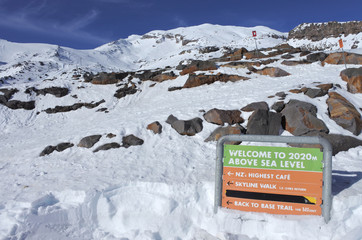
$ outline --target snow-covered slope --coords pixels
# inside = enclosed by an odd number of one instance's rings
[[[362,140],[362,134],[356,136],[341,127],[329,118],[326,103],[327,96],[312,99],[303,94],[289,93],[288,90],[303,87],[314,87],[318,84],[329,83],[342,87],[333,89],[343,95],[361,111],[362,95],[347,92],[346,84],[339,76],[345,65],[327,65],[322,67],[320,62],[305,65],[287,66],[280,64],[283,60],[279,55],[269,66],[282,68],[292,75],[278,78],[251,73],[245,68],[220,67],[214,71],[202,72],[208,74],[230,74],[250,77],[249,81],[219,82],[194,88],[168,92],[169,87],[182,86],[189,77],[177,75],[176,79],[157,83],[149,81],[142,82],[137,77],[129,78],[118,84],[96,85],[85,82],[83,78],[75,75],[87,71],[135,70],[171,66],[172,71],[179,73],[174,67],[183,59],[206,59],[222,56],[224,48],[246,47],[253,50],[255,42],[250,36],[252,30],[258,31],[258,47],[268,47],[283,43],[283,39],[273,37],[286,35],[264,27],[249,28],[202,25],[166,31],[153,31],[143,36],[134,36],[105,45],[93,50],[78,50],[43,44],[18,44],[1,41],[0,65],[0,88],[18,89],[12,99],[24,101],[35,100],[35,110],[13,110],[0,104],[0,238],[7,239],[226,239],[254,240],[291,239],[361,239],[362,233],[362,147],[352,148],[333,157],[333,203],[331,220],[327,225],[320,216],[288,216],[241,212],[221,208],[217,214],[213,213],[216,142],[203,142],[217,126],[204,121],[202,131],[194,136],[181,136],[165,121],[171,113],[180,119],[203,118],[204,112],[214,108],[229,110],[239,109],[252,102],[265,101],[270,106],[279,99],[274,94],[284,91],[288,93],[283,102],[296,99],[312,103],[318,108],[317,116],[325,122],[331,133],[342,134]],[[144,140],[144,145],[93,152],[98,147],[107,143],[122,143],[122,138],[130,133]],[[93,109],[84,107],[75,111],[47,114],[44,109],[81,103],[97,102],[104,99],[104,103]],[[66,87],[70,92],[65,97],[24,93],[31,87],[42,89],[53,86]],[[40,152],[48,145],[56,145],[61,142],[69,142],[76,145],[61,152],[55,151],[49,155],[39,157]],[[100,141],[90,149],[76,146],[83,137],[96,134],[102,135]],[[116,90],[124,86],[137,85],[137,92],[120,99],[113,96]],[[154,134],[146,128],[148,124],[158,120],[163,127],[161,134]],[[202,53],[198,50],[212,45],[221,49],[210,53]],[[242,112],[242,117],[247,120],[251,113]],[[292,54],[295,59],[301,59],[299,54]],[[286,130],[281,135],[291,135]]]

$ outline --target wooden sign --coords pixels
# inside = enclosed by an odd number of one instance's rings
[[[319,149],[313,148],[268,147],[233,145],[224,145],[223,181],[222,192],[222,207],[245,211],[264,212],[276,214],[317,215],[321,215],[323,176],[322,167],[323,154]]]

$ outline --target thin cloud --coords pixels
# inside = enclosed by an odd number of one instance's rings
[[[175,19],[173,19],[177,26],[180,27],[187,27],[188,25],[186,21],[186,20],[183,19],[177,16],[175,17],[173,18]]]

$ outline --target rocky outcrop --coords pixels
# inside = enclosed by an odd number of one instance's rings
[[[129,148],[127,147],[141,145],[144,143],[144,139],[143,141],[142,139],[137,137],[132,134],[125,136],[122,138],[122,147]]]
[[[260,109],[269,111],[269,107],[267,103],[263,101],[259,102],[254,102],[249,104],[242,108],[241,109],[241,110],[246,112],[250,112]]]
[[[95,75],[91,73],[86,73],[83,75],[85,82],[90,82],[93,84],[103,85],[110,84],[115,84],[121,81],[130,74],[126,72],[118,72],[120,73],[113,72],[109,73],[103,72],[100,73]]]
[[[313,98],[325,96],[325,95],[329,92],[325,90],[320,88],[307,88],[305,92],[303,93],[306,95],[310,97],[311,98]]]
[[[257,70],[256,73],[263,75],[267,75],[273,77],[281,77],[288,76],[291,74],[277,67],[266,67],[260,70]]]
[[[275,102],[271,107],[271,109],[272,109],[279,113],[280,112],[284,109],[285,105],[286,104],[282,101],[277,101],[279,102]]]
[[[349,92],[354,93],[362,93],[362,67],[358,68],[349,68],[344,70],[340,73],[341,79],[347,82],[347,88]]]
[[[201,118],[196,118],[189,120],[179,120],[175,117],[172,115],[170,115],[167,120],[166,122],[172,125],[170,126],[174,129],[181,135],[193,136],[198,133],[202,131],[203,127],[202,120]]]
[[[59,143],[58,145],[54,146],[50,145],[45,148],[40,154],[39,156],[43,156],[48,155],[55,151],[61,152],[68,148],[70,148],[74,146],[74,144],[73,143],[65,142],[63,143]]]
[[[88,136],[81,139],[77,146],[79,147],[90,148],[94,146],[100,139],[103,136],[101,135],[90,135],[92,136]]]
[[[291,133],[296,136],[300,136],[312,132],[324,132],[328,134],[329,130],[323,121],[317,118],[316,114],[318,109],[313,105],[309,103],[296,100],[290,100],[285,107],[281,112],[283,116],[285,124],[285,129]]]
[[[162,70],[144,70],[140,72],[136,72],[134,75],[134,77],[138,78],[142,81],[148,81],[163,82],[163,81],[175,79],[177,76],[173,71],[167,72],[169,70],[165,69],[160,69]]]
[[[108,143],[100,146],[96,148],[93,152],[103,151],[116,148],[120,148],[121,146],[120,144],[116,142],[111,142],[113,143]]]
[[[57,106],[54,108],[48,108],[44,110],[43,111],[49,114],[52,114],[61,112],[65,112],[74,111],[83,107],[90,109],[94,108],[105,102],[105,100],[103,99],[98,102],[94,103],[76,103],[72,105],[68,106]]]
[[[191,88],[200,86],[206,84],[211,84],[218,81],[221,82],[229,82],[229,81],[233,82],[241,80],[248,80],[249,78],[237,75],[217,74],[219,75],[207,75],[201,74],[199,75],[191,74],[184,85],[183,88]]]
[[[162,125],[157,121],[154,122],[149,124],[148,123],[147,129],[152,131],[155,134],[161,134],[162,132]]]
[[[314,53],[307,55],[306,60],[311,63],[314,62],[321,61],[321,62],[325,60],[328,56],[329,55],[323,52],[316,52],[318,53]]]
[[[362,55],[353,53],[341,52],[335,52],[337,53],[333,53],[329,54],[327,58],[322,62],[322,66],[323,66],[327,63],[330,64],[343,64],[346,62],[346,64],[351,64],[362,65]],[[345,62],[344,61],[345,59]]]
[[[332,119],[339,125],[345,129],[351,132],[355,135],[359,135],[361,133],[362,125],[361,115],[355,107],[349,101],[339,94],[335,92],[330,92],[327,101],[329,114],[331,119]]]
[[[185,65],[180,73],[180,75],[184,75],[192,73],[196,71],[202,71],[217,70],[218,67],[217,66],[214,61],[210,61],[193,60],[191,63],[186,66]]]
[[[308,39],[314,41],[318,41],[327,38],[332,37],[336,38],[343,34],[346,36],[350,34],[357,34],[361,32],[362,26],[362,21],[353,21],[347,22],[342,23],[338,22],[316,23],[304,23],[298,26],[289,32],[288,39]]]
[[[310,62],[306,60],[285,60],[282,62],[280,63],[287,66],[293,66],[305,64],[310,64]]]
[[[126,84],[122,87],[118,89],[114,95],[114,97],[118,98],[119,99],[124,97],[128,95],[132,95],[136,93],[137,92],[137,88],[135,84],[133,83],[132,82],[130,86],[127,85],[129,84]]]
[[[43,95],[50,94],[55,96],[59,98],[65,96],[69,93],[69,89],[68,88],[58,87],[53,87],[41,89],[38,89],[34,87],[33,87],[26,89],[25,93],[30,94],[32,93],[30,92],[35,92],[37,96],[38,95]]]
[[[230,125],[232,125],[236,123],[243,123],[244,119],[240,116],[241,112],[242,111],[236,110],[223,110],[214,108],[210,110],[203,115],[204,118],[207,122],[219,125],[223,125],[226,123]]]
[[[217,128],[210,134],[211,135],[204,140],[206,142],[213,141],[217,141],[223,136],[228,135],[241,134],[245,134],[246,132],[246,130],[241,126],[237,124],[236,126],[232,126],[220,127]],[[240,142],[228,142],[225,144],[240,144]]]
[[[35,101],[31,101],[25,102],[17,100],[10,100],[15,93],[19,91],[16,89],[0,89],[0,92],[4,93],[2,94],[4,95],[0,95],[0,104],[1,104],[9,108],[14,110],[19,109],[31,110],[35,108]]]
[[[248,69],[254,66],[259,67],[262,65],[265,65],[278,61],[278,59],[266,59],[268,60],[250,61],[245,61],[231,62],[223,65],[220,67],[237,68],[248,68]]]
[[[259,109],[255,111],[254,111],[252,115],[249,117],[248,121],[246,134],[255,135],[279,135],[279,134],[281,127],[281,123],[282,115],[279,113],[271,112],[267,110],[263,109]]]
[[[232,53],[225,54],[221,59],[223,61],[237,61],[242,59],[245,53],[246,53],[249,51],[245,48],[235,49]]]

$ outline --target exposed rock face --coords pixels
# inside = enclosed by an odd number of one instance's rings
[[[324,96],[329,92],[320,88],[308,88],[307,91],[306,91],[303,93],[311,98],[314,98]]]
[[[150,123],[147,127],[147,129],[153,131],[154,134],[161,134],[162,132],[162,126],[158,121],[154,121],[156,122]]]
[[[117,90],[115,94],[114,93],[114,97],[115,97],[119,99],[125,97],[125,96],[135,94],[137,92],[137,88],[135,84],[133,84],[135,83],[131,84],[131,86],[128,86],[128,84],[125,84],[124,86]]]
[[[92,136],[88,136],[81,139],[77,146],[80,147],[90,148],[94,146],[100,139],[103,136],[101,135],[90,135]]]
[[[362,67],[358,68],[349,68],[344,70],[340,73],[341,79],[347,82],[347,88],[349,92],[354,93],[362,93]]]
[[[125,72],[121,72],[117,73],[113,72],[111,73],[101,72],[101,73],[94,75],[91,73],[87,73],[83,75],[84,79],[86,82],[90,82],[93,84],[105,85],[108,84],[114,84],[119,82],[129,75],[129,73]]]
[[[94,108],[100,105],[100,104],[105,102],[105,100],[103,98],[101,101],[94,103],[76,103],[72,105],[68,106],[57,106],[54,108],[49,108],[44,110],[46,113],[51,114],[57,113],[60,112],[67,112],[76,110],[83,107],[90,108],[88,109]]]
[[[73,143],[65,142],[63,143],[59,143],[58,145],[54,146],[50,145],[45,148],[40,154],[39,156],[43,156],[48,155],[55,151],[61,152],[68,148],[70,148],[74,146],[74,144]]]
[[[131,146],[141,145],[145,142],[143,140],[137,137],[132,134],[130,135],[124,136],[122,139],[122,144],[123,144],[122,146],[126,148],[130,147]]]
[[[244,119],[240,116],[241,112],[238,110],[223,110],[214,108],[205,113],[203,116],[207,122],[213,123],[219,125],[223,125],[226,123],[230,125],[232,125],[236,123],[243,123],[244,121]]]
[[[180,74],[180,75],[184,75],[192,73],[196,71],[204,71],[215,70],[217,69],[217,65],[214,63],[216,62],[208,61],[193,60],[191,63],[184,68],[183,69]]]
[[[14,110],[16,109],[20,109],[31,110],[35,108],[35,101],[31,101],[25,102],[17,100],[10,100],[15,93],[19,91],[16,89],[0,89],[0,92],[5,93],[2,95],[0,95],[0,104],[1,104],[9,108]]]
[[[113,142],[112,143],[108,143],[100,146],[93,151],[93,152],[97,152],[103,150],[107,150],[115,148],[119,148],[122,146],[119,143]]]
[[[343,52],[345,53],[337,52],[335,53],[333,53],[329,54],[327,58],[322,62],[322,66],[324,66],[326,63],[331,64],[344,64],[344,60],[345,57],[346,64],[351,64],[362,65],[362,55],[353,53],[349,53]],[[344,58],[342,57],[344,56]]]
[[[231,53],[227,54],[224,55],[221,60],[226,61],[237,61],[242,59],[245,53],[246,53],[249,51],[245,48],[241,48],[239,49],[238,49]]]
[[[142,81],[146,81],[148,80],[153,81],[160,82],[168,80],[174,79],[177,77],[174,73],[173,71],[169,72],[164,72],[168,70],[166,69],[163,69],[159,70],[143,70],[145,71],[135,73],[134,76]]]
[[[172,115],[170,115],[167,120],[166,122],[172,125],[170,126],[173,128],[181,135],[193,136],[198,133],[202,131],[203,127],[202,122],[203,122],[201,118],[196,118],[189,120],[179,120],[175,117]]]
[[[351,148],[356,148],[354,147],[362,146],[362,140],[353,137],[336,134],[329,134],[318,132],[312,132],[308,134],[305,135],[308,136],[320,136],[324,138],[329,141],[332,146],[332,154],[335,155],[340,152],[343,151],[347,151]],[[297,147],[320,147],[308,144],[298,144]]]
[[[277,101],[279,102],[275,102],[271,107],[271,109],[272,109],[279,113],[280,112],[284,109],[285,105],[283,101]]]
[[[188,88],[197,87],[206,84],[211,84],[218,81],[222,82],[226,82],[231,81],[233,82],[241,80],[248,80],[249,78],[236,75],[219,74],[217,75],[206,75],[202,74],[198,75],[191,74],[186,82],[183,87],[184,88]]]
[[[255,102],[251,103],[246,106],[240,109],[243,111],[248,112],[254,111],[260,109],[269,111],[269,107],[267,103],[263,101],[260,102]]]
[[[331,22],[319,24],[319,23],[306,24],[306,23],[299,25],[295,28],[289,32],[288,39],[308,39],[314,41],[318,41],[330,37],[339,37],[342,33],[346,36],[350,34],[356,34],[361,32],[362,26],[362,21],[354,21],[350,22],[341,23],[337,22]]]
[[[308,55],[306,58],[307,61],[311,63],[314,62],[321,61],[321,62],[325,60],[328,56],[329,55],[323,52],[316,52],[318,53],[313,53]]]
[[[256,73],[263,75],[267,75],[273,77],[279,77],[288,76],[291,74],[277,67],[266,67],[260,70],[257,70]]]
[[[205,139],[205,142],[214,141],[218,141],[221,137],[226,135],[241,134],[245,134],[246,132],[246,131],[242,126],[238,125],[235,126],[219,127],[212,132],[209,137]],[[240,144],[240,142],[228,142],[225,144]]]
[[[281,121],[282,115],[279,113],[270,112],[270,111],[262,109],[258,109],[250,116],[248,121],[246,134],[259,135],[279,135],[279,134],[281,127]]]
[[[324,122],[316,117],[317,109],[315,106],[309,103],[296,100],[290,100],[282,111],[283,118],[285,119],[285,129],[294,135],[299,136],[304,135],[310,132],[324,132],[328,134],[329,130]]]
[[[245,58],[247,59],[262,58],[268,57],[268,55],[266,55],[259,51],[252,51],[244,53]]]
[[[330,92],[327,101],[330,118],[334,120],[337,124],[353,133],[355,135],[360,135],[362,127],[362,123],[361,116],[356,108],[349,101],[339,94],[335,92]]]
[[[309,64],[311,63],[306,60],[284,60],[281,64],[288,66],[294,66],[304,64]]]
[[[249,62],[244,61],[232,62],[222,65],[221,67],[238,68],[250,68],[254,66],[260,67],[261,65],[265,65],[278,61],[278,59],[268,59],[264,60],[252,61],[253,62],[247,61]]]
[[[38,95],[42,95],[51,94],[57,97],[61,97],[65,96],[69,93],[69,89],[68,88],[58,87],[53,87],[41,89],[37,89],[34,87],[26,89],[25,93],[31,94],[31,92],[35,92]]]

